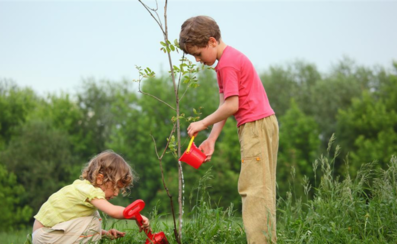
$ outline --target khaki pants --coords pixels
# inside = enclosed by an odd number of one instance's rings
[[[96,243],[101,239],[101,224],[99,216],[89,216],[87,217],[81,217],[57,224],[50,228],[45,227],[38,229],[32,234],[33,244],[53,244]]]
[[[242,215],[248,244],[262,244],[271,243],[269,240],[276,244],[276,170],[279,135],[278,123],[275,115],[262,119],[241,125],[238,129],[239,139],[241,147],[241,156],[242,162],[238,185],[238,190],[242,200]]]

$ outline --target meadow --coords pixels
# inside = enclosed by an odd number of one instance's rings
[[[340,150],[337,146],[331,156],[331,144],[326,155],[321,156],[312,164],[315,175],[315,185],[311,185],[305,176],[301,182],[295,182],[294,172],[291,171],[290,183],[291,189],[296,189],[297,185],[303,189],[305,198],[297,198],[293,191],[288,192],[286,198],[279,198],[277,204],[277,233],[278,243],[368,243],[394,243],[397,238],[397,207],[396,203],[397,195],[397,157],[392,156],[387,169],[375,169],[374,163],[363,164],[356,177],[352,179],[349,174],[341,175],[335,175],[333,166]],[[195,198],[195,204],[184,217],[182,238],[184,243],[194,244],[211,243],[229,243],[242,244],[246,241],[239,209],[235,209],[232,203],[228,208],[217,207],[212,201],[207,189],[212,178],[211,169],[203,176],[194,192]],[[126,237],[113,240],[103,238],[100,243],[145,243],[145,233],[138,233],[138,228],[134,221],[126,220],[112,220],[103,216],[103,229],[115,228],[127,232]],[[155,207],[150,214],[151,224],[153,233],[164,231],[170,243],[176,243],[173,234],[173,223],[168,215],[160,214],[159,215]],[[31,243],[29,229],[0,234],[1,243]]]

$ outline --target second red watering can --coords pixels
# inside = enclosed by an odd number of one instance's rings
[[[123,214],[126,219],[128,219],[135,218],[139,226],[142,227],[143,223],[143,220],[141,215],[140,212],[145,206],[145,202],[142,200],[136,200],[124,209]],[[150,230],[149,230],[144,229],[146,230],[144,230],[147,236],[147,240],[146,240],[145,244],[169,244],[169,243],[164,233],[165,232],[160,232],[152,234]]]

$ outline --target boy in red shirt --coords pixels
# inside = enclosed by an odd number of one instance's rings
[[[242,164],[238,184],[238,191],[242,198],[242,215],[248,243],[253,244],[270,243],[270,239],[276,244],[276,170],[279,134],[278,123],[273,110],[270,105],[264,88],[258,75],[249,59],[239,51],[227,45],[222,41],[220,30],[217,24],[212,18],[205,16],[197,16],[189,19],[184,22],[181,28],[179,43],[180,47],[185,53],[193,55],[198,62],[211,66],[217,61],[216,71],[219,88],[220,102],[218,109],[210,115],[199,121],[191,123],[186,131],[192,136],[212,125],[213,125],[210,135],[199,147],[207,155],[206,162],[210,161],[216,141],[228,117],[234,115],[237,121],[238,133],[241,150],[241,160]]]

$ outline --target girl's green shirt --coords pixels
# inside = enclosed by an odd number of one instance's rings
[[[76,218],[90,216],[97,210],[90,202],[93,199],[105,199],[105,193],[100,188],[94,187],[88,180],[75,180],[72,184],[64,187],[57,192],[51,195],[47,201],[42,205],[38,213],[33,217],[42,223],[45,227],[51,227],[59,223],[67,221]]]

